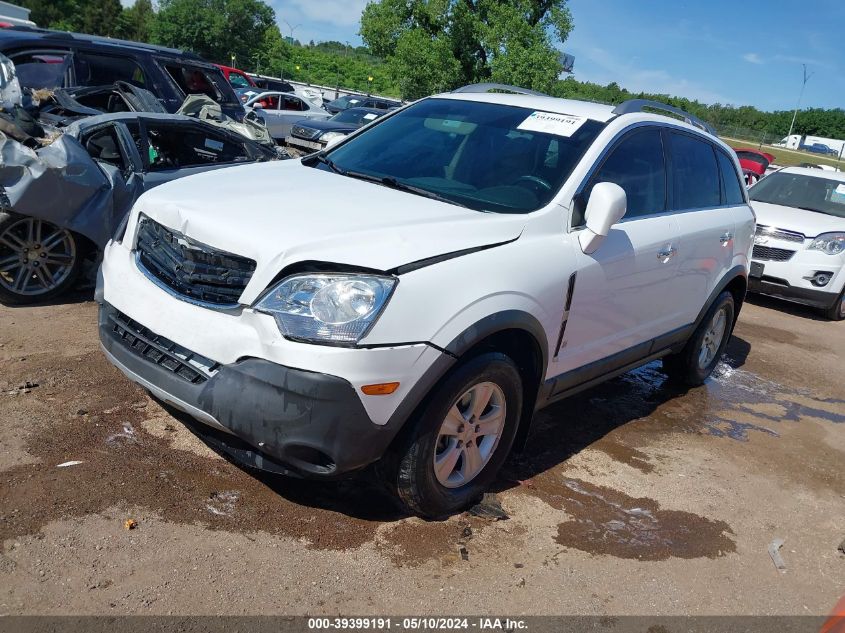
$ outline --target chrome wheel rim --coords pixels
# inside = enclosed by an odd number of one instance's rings
[[[438,432],[433,461],[434,471],[439,483],[448,488],[459,488],[475,479],[488,463],[495,451],[504,428],[507,413],[504,392],[497,384],[490,382],[481,382],[469,388],[453,403]]]
[[[14,294],[26,296],[36,296],[45,294],[60,286],[70,276],[76,257],[76,244],[70,232],[45,221],[33,218],[23,218],[9,225],[0,235],[0,287]]]
[[[723,307],[714,315],[705,333],[699,353],[698,362],[700,369],[706,369],[713,361],[717,355],[727,330],[727,310]]]

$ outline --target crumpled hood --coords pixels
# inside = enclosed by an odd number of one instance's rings
[[[135,205],[127,232],[133,236],[138,217],[142,213],[164,225],[202,243],[256,260],[258,268],[243,298],[257,294],[287,265],[300,261],[318,261],[351,265],[386,271],[404,264],[447,253],[517,239],[525,224],[525,216],[478,212],[302,165],[298,160],[239,166],[184,178],[164,184],[144,194]]]
[[[768,203],[752,201],[751,205],[756,215],[758,225],[774,227],[802,233],[808,238],[812,238],[824,233],[839,231],[845,231],[845,219],[831,215]]]

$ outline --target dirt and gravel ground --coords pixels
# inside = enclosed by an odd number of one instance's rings
[[[254,475],[220,458],[108,364],[98,350],[94,302],[83,295],[62,305],[0,310],[0,614],[619,614],[826,614],[845,590],[845,556],[836,549],[845,536],[845,326],[816,319],[812,311],[761,298],[745,306],[726,361],[705,387],[683,393],[668,387],[657,365],[650,365],[544,411],[538,416],[527,452],[511,461],[494,489],[510,519],[495,522],[466,514],[431,523],[400,515],[366,478],[330,486]],[[786,571],[777,571],[766,548],[779,537]],[[124,529],[127,518],[137,522],[136,529]]]

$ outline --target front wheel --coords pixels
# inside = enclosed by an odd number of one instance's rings
[[[21,305],[50,300],[65,292],[76,280],[80,272],[82,260],[79,244],[73,233],[46,221],[35,218],[15,215],[3,212],[0,216],[0,301],[12,305]]]
[[[735,305],[732,294],[728,291],[723,291],[711,306],[681,352],[663,358],[663,368],[671,379],[689,386],[700,386],[712,373],[723,354],[731,335],[734,321]]]
[[[476,500],[493,480],[510,451],[520,418],[523,398],[522,383],[518,369],[509,357],[499,353],[487,353],[473,358],[456,368],[436,387],[415,417],[408,422],[412,425],[380,464],[381,478],[408,509],[425,517],[434,518],[445,516],[464,509]]]

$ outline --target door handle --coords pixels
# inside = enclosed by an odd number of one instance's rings
[[[720,243],[725,244],[726,244],[732,240],[734,236],[732,232],[725,232],[720,238]]]
[[[672,246],[658,252],[657,255],[657,259],[665,263],[669,261],[673,257],[677,254],[677,249]]]

